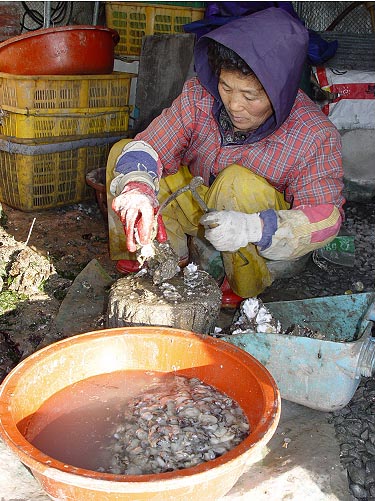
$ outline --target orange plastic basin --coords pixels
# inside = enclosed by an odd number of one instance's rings
[[[119,40],[119,34],[114,30],[102,26],[80,25],[41,29],[8,39],[0,44],[0,72],[22,75],[65,75],[88,74],[108,74],[113,71],[114,59],[114,48]]]
[[[250,355],[234,345],[211,337],[171,328],[147,327],[132,327],[102,330],[75,336],[53,344],[35,353],[20,363],[5,379],[0,388],[0,434],[5,443],[32,472],[44,489],[53,499],[74,501],[171,500],[215,500],[226,494],[236,482],[256,453],[270,440],[276,429],[280,415],[280,396],[275,382],[266,368]],[[25,439],[17,425],[35,413],[45,401],[57,392],[77,382],[90,377],[119,370],[135,370],[173,372],[190,377],[196,377],[224,392],[237,401],[247,415],[251,431],[248,437],[236,447],[218,458],[191,468],[160,474],[126,476],[95,472],[67,465],[41,452]]]

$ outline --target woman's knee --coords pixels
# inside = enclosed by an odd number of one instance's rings
[[[219,173],[214,183],[218,182],[223,183],[227,186],[229,185],[233,186],[239,190],[239,191],[253,189],[253,187],[261,185],[263,189],[270,188],[268,189],[274,190],[274,188],[269,184],[267,180],[253,172],[249,169],[240,165],[236,164],[232,164]]]
[[[274,187],[268,183],[265,179],[259,176],[248,169],[242,166],[234,164],[229,166],[219,174],[210,188],[207,197],[208,206],[218,209],[234,210],[246,212],[253,212],[264,209],[273,208],[277,205],[276,200],[278,195]]]

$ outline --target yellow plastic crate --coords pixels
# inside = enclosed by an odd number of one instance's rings
[[[103,108],[120,108],[129,104],[131,81],[137,75],[129,73],[115,72],[108,75],[80,75],[32,76],[16,75],[0,72],[0,106],[6,106],[18,108],[45,110],[58,109],[75,109],[88,108],[92,109]]]
[[[90,109],[72,110],[69,109],[61,110],[54,109],[48,110],[17,108],[3,105],[0,110],[0,134],[10,139],[23,140],[32,140],[35,142],[49,142],[50,139],[57,138],[70,138],[73,136],[87,136],[124,133],[128,131],[130,108],[128,105],[121,108],[104,109],[98,108],[94,110]]]
[[[94,190],[86,184],[86,173],[94,169],[105,166],[112,143],[83,147],[50,153],[23,154],[0,151],[0,201],[12,207],[26,212],[57,207],[95,198]]]
[[[141,54],[142,38],[147,35],[170,34],[184,33],[183,29],[183,25],[202,19],[205,12],[205,8],[194,8],[186,6],[175,6],[166,4],[158,5],[154,5],[146,3],[130,2],[106,2],[106,23],[108,27],[116,30],[120,36],[120,40],[115,49],[115,55],[120,56],[133,55],[137,56]]]

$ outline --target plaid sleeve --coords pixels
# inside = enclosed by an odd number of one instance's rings
[[[115,171],[126,178],[137,176],[149,176],[156,186],[163,173],[173,174],[179,169],[184,155],[189,146],[192,133],[196,108],[193,101],[202,93],[202,86],[196,85],[195,78],[185,83],[181,94],[175,99],[170,108],[164,109],[162,113],[151,122],[146,130],[136,135],[133,141],[126,145],[117,160]]]
[[[173,102],[169,108],[163,110],[161,114],[153,120],[146,130],[136,135],[135,139],[145,141],[152,146],[155,151],[157,151],[163,168],[164,173],[172,174],[176,173],[180,166],[186,152],[191,145],[191,139],[197,125],[196,116],[198,112],[196,102],[202,98],[203,92],[202,86],[198,84],[195,77],[185,83],[181,93]]]
[[[301,206],[316,206],[322,204],[331,204],[337,206],[343,216],[343,211],[342,207],[345,201],[342,194],[343,188],[343,173],[341,153],[341,137],[338,131],[332,126],[321,130],[315,134],[314,142],[308,144],[302,144],[303,140],[301,140],[301,148],[305,153],[299,157],[300,160],[291,174],[289,184],[286,190],[286,197],[292,201],[292,207],[297,208]],[[306,137],[311,139],[310,135]]]

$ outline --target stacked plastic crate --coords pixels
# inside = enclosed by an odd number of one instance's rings
[[[120,36],[120,40],[115,49],[115,54],[120,57],[139,56],[141,52],[142,42],[142,38],[147,35],[167,35],[184,33],[183,26],[203,18],[205,13],[205,6],[207,2],[138,2],[106,1],[106,23],[108,27],[117,31]]]
[[[52,208],[85,200],[94,196],[94,190],[86,184],[86,172],[105,166],[110,147],[114,142],[127,135],[130,111],[129,100],[131,81],[135,75],[114,72],[106,75],[83,75],[29,76],[0,73],[0,201],[17,209],[29,211]]]

